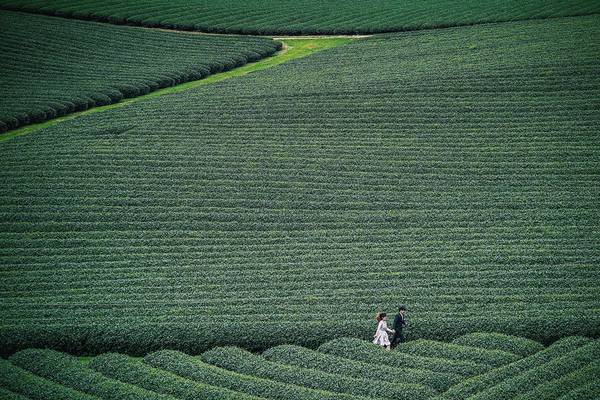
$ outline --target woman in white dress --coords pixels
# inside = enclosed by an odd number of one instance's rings
[[[378,324],[376,332],[374,336],[373,343],[383,347],[387,350],[390,350],[390,343],[388,333],[394,333],[395,331],[388,328],[387,325],[387,313],[378,313],[376,319],[378,320]]]

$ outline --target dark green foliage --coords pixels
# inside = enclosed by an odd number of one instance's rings
[[[494,386],[499,385],[506,381],[527,373],[529,371],[558,359],[562,359],[568,355],[579,351],[589,345],[598,346],[587,338],[573,336],[565,338],[558,341],[544,350],[515,362],[493,370],[481,375],[467,379],[452,387],[443,394],[443,398],[461,400],[475,396]]]
[[[2,388],[0,388],[0,399],[5,400],[30,400],[29,398],[19,394],[10,391]]]
[[[408,367],[455,374],[466,376],[476,375],[484,372],[490,369],[490,366],[475,363],[468,361],[463,361],[432,357],[423,357],[401,351],[386,351],[380,347],[364,340],[353,338],[343,338],[330,341],[323,344],[319,347],[319,351],[329,354],[369,363],[374,364],[386,365],[392,367]]]
[[[600,5],[594,0],[474,0],[467,1],[441,0],[408,1],[388,0],[325,0],[230,0],[208,1],[170,0],[87,0],[74,2],[55,0],[0,0],[0,6],[9,8],[77,18],[100,20],[116,24],[136,24],[151,27],[160,27],[211,32],[253,34],[315,34],[319,33],[338,34],[368,33],[466,25],[483,22],[491,22],[588,14],[600,11]]]
[[[544,348],[541,343],[525,338],[521,337],[506,335],[499,333],[474,332],[470,334],[464,335],[452,341],[455,344],[483,348],[493,350],[499,350],[512,353],[522,357],[530,355],[542,350]]]
[[[538,385],[542,385],[546,383],[560,378],[564,375],[577,370],[583,365],[595,361],[600,360],[600,341],[595,341],[546,363],[539,365],[503,381],[475,395],[469,397],[469,399],[476,400],[503,400],[512,399]]]
[[[156,392],[174,396],[179,399],[216,399],[225,400],[229,399],[250,400],[258,400],[258,398],[234,391],[204,384],[189,380],[169,372],[155,368],[139,360],[121,354],[109,353],[95,357],[91,362],[89,367],[111,378],[147,389]]]
[[[329,399],[352,400],[364,399],[364,397],[353,396],[346,394],[323,391],[306,388],[292,384],[287,384],[234,372],[205,363],[199,359],[179,352],[166,350],[147,355],[144,359],[148,364],[174,373],[183,377],[210,385],[228,388],[264,398],[286,400],[306,399],[323,400]]]
[[[597,202],[600,191],[600,115],[596,104],[600,94],[600,17],[592,16],[413,32],[360,40],[243,77],[70,120],[38,132],[0,142],[0,300],[2,315],[0,350],[8,352],[32,346],[51,347],[77,353],[121,352],[140,355],[165,347],[196,354],[218,345],[235,345],[254,350],[291,342],[313,348],[331,339],[349,335],[369,340],[375,331],[374,313],[379,310],[391,312],[403,301],[411,308],[407,337],[450,341],[468,332],[485,331],[524,336],[547,344],[561,337],[576,334],[600,337],[600,209]],[[135,128],[116,135],[102,135],[105,129],[131,125]]]
[[[552,400],[557,398],[562,394],[567,394],[564,392],[575,391],[581,388],[585,390],[586,385],[591,382],[597,381],[600,374],[600,361],[595,361],[574,371],[564,375],[557,379],[549,381],[539,385],[523,394],[519,396],[519,400]]]
[[[558,400],[598,400],[600,397],[600,381],[596,375],[595,379],[589,382],[585,385],[581,387],[574,389],[568,393],[558,398]]]
[[[133,400],[174,400],[174,397],[163,395],[109,378],[87,367],[75,357],[51,350],[33,349],[28,349],[16,353],[9,358],[12,363],[35,374],[63,385],[108,400],[120,400],[124,399]]]
[[[0,359],[0,387],[13,393],[19,394],[31,400],[96,400],[98,398],[61,385],[53,381],[42,378],[15,365],[4,359]]]
[[[392,382],[386,382],[357,378],[351,378],[318,370],[271,362],[260,356],[236,347],[219,347],[202,354],[202,360],[216,366],[240,373],[311,388],[377,398],[404,399],[416,400],[429,398],[435,393],[426,387],[414,384],[403,384]]]
[[[450,360],[465,361],[486,365],[490,367],[496,367],[516,361],[521,357],[514,354],[498,350],[491,350],[436,341],[421,339],[401,344],[396,348],[399,352],[411,354],[424,357],[445,358]]]
[[[351,377],[369,379],[377,381],[400,383],[414,383],[427,386],[437,390],[442,390],[459,381],[461,376],[453,374],[436,372],[407,367],[401,368],[387,367],[383,368],[379,365],[374,365],[327,354],[293,345],[282,345],[267,350],[263,354],[268,360],[300,367],[321,370],[325,372]]]
[[[224,37],[184,34],[127,27],[118,27],[91,22],[67,20],[50,17],[0,10],[0,52],[2,56],[0,67],[0,133],[30,123],[40,122],[92,107],[106,105],[118,102],[124,98],[136,96],[158,89],[201,78],[211,73],[230,69],[272,54],[279,49],[280,43],[266,38],[240,37]],[[81,105],[81,96],[88,97]]]

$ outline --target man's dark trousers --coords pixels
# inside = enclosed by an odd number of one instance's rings
[[[394,320],[394,323],[393,328],[395,331],[391,341],[391,348],[395,347],[398,343],[401,343],[405,341],[405,337],[403,333],[403,329],[406,324],[402,315],[401,314],[397,314]]]

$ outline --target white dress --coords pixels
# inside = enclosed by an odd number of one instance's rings
[[[374,338],[373,343],[382,346],[390,346],[389,335],[388,337],[388,332],[392,333],[393,331],[389,329],[388,329],[386,321],[383,320],[379,322]]]

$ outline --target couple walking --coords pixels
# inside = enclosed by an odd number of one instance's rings
[[[378,324],[373,343],[381,346],[388,350],[394,347],[399,343],[404,342],[404,338],[403,329],[407,324],[405,316],[406,316],[407,309],[403,304],[398,308],[398,313],[395,317],[393,325],[393,330],[388,328],[387,323],[387,313],[378,313],[376,317]],[[388,333],[392,333],[393,335],[391,343],[389,338]]]

